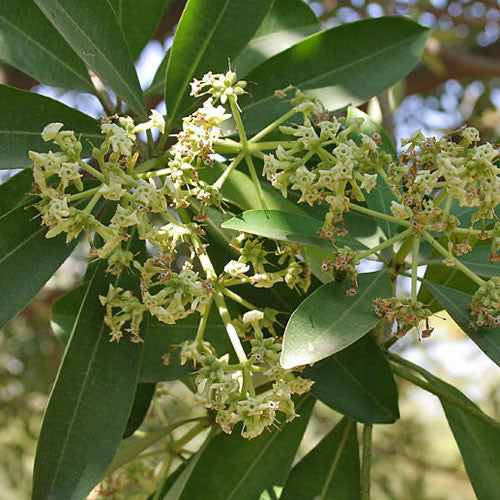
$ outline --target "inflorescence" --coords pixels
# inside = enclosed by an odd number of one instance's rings
[[[165,155],[140,162],[136,134],[155,128],[166,135],[164,117],[154,110],[146,123],[135,124],[131,117],[106,117],[101,120],[102,144],[92,147],[91,160],[82,159],[82,144],[73,131],[64,130],[62,122],[46,125],[41,138],[56,145],[58,150],[45,153],[30,152],[39,210],[49,238],[65,233],[68,242],[85,232],[91,245],[91,257],[107,261],[107,271],[119,277],[122,271],[139,274],[140,288],[135,292],[110,283],[108,293],[101,297],[111,341],[120,341],[126,331],[133,342],[141,342],[140,325],[146,312],[169,325],[198,312],[201,316],[197,337],[178,346],[182,363],[191,362],[196,371],[197,399],[207,408],[216,411],[216,420],[225,432],[231,432],[236,423],[243,422],[242,435],[252,439],[276,421],[278,410],[289,421],[296,416],[291,395],[307,392],[313,383],[279,366],[281,343],[276,310],[269,308],[260,310],[229,289],[243,283],[266,289],[280,282],[305,293],[311,282],[311,271],[299,245],[281,244],[273,248],[262,238],[243,233],[231,241],[240,258],[228,261],[217,275],[208,255],[203,223],[212,209],[222,210],[226,203],[222,188],[229,174],[244,157],[252,171],[251,155],[263,160],[263,176],[286,197],[297,191],[298,202],[325,207],[320,236],[332,242],[332,257],[322,262],[321,273],[352,282],[347,294],[357,294],[357,267],[361,260],[406,239],[417,253],[420,240],[426,240],[449,266],[456,266],[479,286],[471,305],[471,323],[474,328],[499,326],[500,320],[499,276],[485,281],[463,265],[457,257],[469,252],[476,240],[491,240],[491,260],[500,261],[500,228],[495,210],[500,201],[499,148],[490,144],[480,144],[478,131],[468,126],[440,139],[427,138],[419,131],[406,141],[398,161],[381,147],[381,134],[365,134],[363,117],[347,121],[327,112],[319,101],[297,90],[290,100],[292,110],[265,129],[263,136],[275,128],[285,139],[271,143],[253,142],[251,150],[241,129],[242,143],[224,139],[220,124],[233,117],[240,129],[242,125],[237,99],[245,92],[246,82],[236,80],[236,73],[209,74],[192,83],[192,96],[206,96],[200,108],[182,120],[182,129]],[[347,232],[343,218],[351,210],[392,221],[403,230],[373,249],[358,251],[339,243]],[[427,320],[432,312],[416,298],[416,262],[412,267],[412,294],[410,298],[383,297],[375,300],[374,313],[394,325],[397,337],[426,320],[425,337],[431,333]],[[231,365],[228,353],[220,356],[203,335],[212,304],[216,304],[239,361]],[[389,213],[381,213],[365,208],[366,195],[386,184],[394,194]],[[221,177],[216,182],[205,182],[204,170],[212,166],[221,145],[230,161]],[[451,212],[453,204],[472,209],[471,223],[465,228]],[[133,237],[146,242],[151,250],[148,258],[142,259],[129,249]],[[241,318],[231,318],[225,304],[227,297],[249,310]],[[266,391],[255,387],[254,374],[267,382]],[[289,88],[276,94],[285,99]],[[181,254],[184,259],[182,266],[177,265]],[[400,267],[404,269],[404,254]]]

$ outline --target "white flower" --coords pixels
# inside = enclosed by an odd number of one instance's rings
[[[252,323],[260,320],[264,318],[264,314],[260,311],[256,310],[251,310],[244,313],[243,318],[243,322],[246,323]]]
[[[165,128],[165,121],[163,115],[156,110],[154,108],[149,116],[150,120],[144,123],[136,125],[133,129],[133,133],[142,132],[150,129],[154,127],[158,128],[163,135]]]
[[[51,123],[45,126],[41,133],[41,136],[44,141],[47,142],[55,138],[63,126],[63,123],[57,122],[53,123]]]
[[[244,278],[246,273],[250,268],[249,266],[243,263],[235,261],[236,260],[231,260],[226,264],[224,268],[224,272],[234,277],[239,278]]]

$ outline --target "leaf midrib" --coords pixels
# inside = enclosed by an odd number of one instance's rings
[[[50,57],[59,63],[62,67],[66,68],[69,72],[73,74],[80,80],[85,83],[85,86],[92,91],[92,87],[89,81],[87,80],[79,73],[72,67],[70,66],[54,54],[53,54],[37,41],[30,36],[26,32],[22,31],[19,27],[12,23],[4,17],[1,17],[7,24],[17,31],[23,36],[30,42],[44,52]]]
[[[131,92],[131,96],[136,105],[138,104],[138,110],[143,110],[144,106],[142,102],[137,98],[133,89],[123,77],[120,72],[116,70],[114,65],[108,60],[103,52],[93,42],[74,20],[70,16],[59,2],[58,0],[52,0],[59,8],[62,13],[76,29],[89,44],[96,50],[102,58],[112,70],[115,75],[121,82]],[[112,9],[111,5],[108,4],[110,7]]]
[[[294,82],[294,85],[298,87],[303,87],[305,91],[309,90],[304,87],[315,81],[323,79],[344,71],[354,66],[358,65],[362,66],[367,60],[374,58],[394,49],[401,45],[407,44],[408,42],[421,36],[422,32],[418,34],[391,45],[374,53],[362,57],[334,69],[319,76],[299,82]],[[267,101],[276,98],[272,92],[269,96],[253,102],[244,108],[244,112],[250,109]],[[284,53],[278,53],[277,55],[267,60],[265,64],[282,55]],[[311,35],[307,40],[315,36],[321,36],[322,32]],[[293,50],[293,45],[292,47],[286,50]]]

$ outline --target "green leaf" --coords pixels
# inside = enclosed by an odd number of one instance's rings
[[[293,313],[286,327],[281,358],[281,365],[285,368],[292,368],[296,366],[312,363],[328,357],[344,349],[362,337],[380,321],[373,312],[373,300],[378,297],[389,297],[393,295],[391,282],[388,273],[383,271],[358,275],[358,293],[354,296],[346,296],[346,292],[351,286],[350,282],[332,282],[321,286],[305,299]]]
[[[374,339],[370,335],[366,335],[353,344],[334,355],[315,364],[311,367],[306,369],[305,375],[315,381],[312,391],[317,398],[330,407],[342,414],[364,423],[391,423],[399,418],[398,401],[398,392],[389,363]]]
[[[275,90],[284,88],[291,84],[311,95],[320,98],[327,109],[336,110],[349,104],[356,105],[364,102],[388,88],[406,75],[416,64],[424,47],[429,30],[409,20],[399,17],[384,17],[345,24],[313,35],[269,59],[249,73],[245,79],[259,84],[248,89],[253,99],[241,100],[247,132],[253,132],[282,115],[290,108],[290,102],[274,97]]]
[[[83,147],[83,155],[89,155],[91,150],[88,140],[97,145],[103,140],[99,132],[99,123],[87,115],[44,96],[6,86],[0,84],[0,152],[0,169],[24,168],[31,165],[28,155],[28,151],[46,152],[54,148],[54,144],[44,142],[40,135],[44,127],[51,122],[63,122],[66,129],[74,130],[77,136],[81,135],[81,140]]]
[[[104,308],[100,305],[98,297],[107,292],[109,283],[101,262],[96,268],[82,302],[49,400],[41,430],[34,467],[33,500],[44,500],[48,498],[83,499],[105,473],[121,440],[133,402],[141,356],[142,344],[135,344],[125,340],[118,344],[109,342],[108,329],[103,320]]]
[[[427,281],[424,281],[426,285],[437,300],[441,304],[460,327],[477,345],[480,349],[498,365],[500,366],[500,328],[480,328],[476,331],[470,327],[471,315],[470,317],[469,305],[472,301],[472,295],[458,290]]]
[[[168,0],[141,0],[141,3],[134,0],[109,0],[116,14],[116,16],[126,38],[132,59],[136,60],[147,43],[153,35],[160,21]]]
[[[34,0],[38,6],[49,20],[66,40],[77,54],[84,60],[88,67],[98,75],[104,84],[108,86],[132,108],[140,117],[145,117],[145,111],[142,93],[124,35],[113,9],[108,1],[98,0],[87,0],[83,3],[70,0]]]
[[[30,199],[27,195],[32,189],[33,177],[31,170],[24,170],[9,178],[7,181],[0,185],[0,217],[24,204]]]
[[[307,498],[335,500],[351,500],[360,499],[360,466],[356,428],[356,423],[344,417],[301,461],[294,466],[285,484],[280,500],[302,500]]]
[[[361,131],[370,136],[377,132],[381,135],[382,141],[381,148],[391,155],[397,161],[397,152],[391,140],[383,128],[376,123],[366,114],[352,106],[349,106],[347,111],[346,124],[350,124],[354,118],[362,118],[365,120],[361,127]],[[376,211],[392,216],[391,207],[391,202],[397,200],[387,183],[378,174],[378,187],[370,192],[365,194],[366,203],[369,208]],[[376,222],[381,228],[387,238],[394,236],[397,232],[400,226],[389,221],[376,218]],[[353,138],[357,143],[360,137],[353,134]]]
[[[451,429],[461,453],[467,473],[471,482],[478,500],[496,500],[498,496],[498,486],[500,482],[500,431],[496,430],[469,414],[441,399],[441,402]],[[470,405],[478,407],[457,389],[427,372],[422,372],[428,381],[440,389],[450,393],[455,397]]]
[[[215,73],[227,71],[228,59],[234,59],[247,43],[260,25],[272,3],[272,0],[210,0],[189,0],[182,15],[177,28],[167,67],[165,89],[166,104],[170,124],[194,104],[194,99],[189,97],[189,82],[195,77],[199,79],[210,70]]]
[[[156,384],[152,383],[137,383],[134,399],[128,420],[123,434],[123,438],[126,438],[133,434],[141,425],[147,413],[154,395]]]
[[[48,228],[40,226],[39,213],[36,209],[21,206],[3,214],[0,218],[0,289],[5,291],[0,310],[0,329],[4,326],[19,312],[25,307],[40,290],[71,253],[77,242],[76,238],[69,246],[65,241],[65,234],[52,239],[44,238]],[[4,191],[9,188],[9,182],[0,187],[0,200]]]
[[[198,500],[255,500],[263,492],[284,483],[291,467],[292,462],[308,422],[315,400],[311,395],[304,395],[296,402],[296,411],[301,415],[290,423],[282,422],[273,430],[251,440],[243,439],[235,428],[231,435],[220,434],[211,440],[204,451],[200,455],[190,474],[180,478],[166,497],[166,500],[179,500],[196,498]]]
[[[320,237],[318,231],[323,225],[321,221],[304,215],[299,215],[277,210],[249,210],[223,223],[222,227],[228,229],[232,229],[262,236],[278,240],[291,242],[296,244],[322,248],[335,249],[330,240]],[[364,245],[353,238],[349,236],[345,236],[336,238],[336,244],[340,246],[348,245],[356,249],[367,249]]]
[[[3,61],[19,69],[42,83],[67,89],[90,92],[94,90],[87,69],[82,61],[48,21],[36,6],[32,0],[1,0],[0,5],[0,53]]]
[[[259,28],[247,45],[239,54],[234,63],[238,76],[242,78],[257,66],[267,59],[297,43],[306,37],[318,31],[320,27],[315,14],[309,6],[301,0],[276,0],[267,14]]]
[[[489,245],[474,248],[466,254],[458,257],[459,261],[466,265],[473,272],[481,276],[491,277],[500,275],[500,263],[489,260],[489,257],[491,253]]]

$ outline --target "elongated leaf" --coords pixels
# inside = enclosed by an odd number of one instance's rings
[[[133,402],[143,345],[125,341],[115,344],[109,342],[108,327],[103,323],[104,308],[100,305],[98,296],[107,292],[109,283],[101,263],[96,267],[89,286],[81,304],[47,407],[39,439],[34,471],[33,500],[52,498],[83,499],[105,473],[121,440]]]
[[[478,500],[494,500],[498,498],[498,486],[500,482],[500,431],[496,430],[469,414],[441,399],[441,402],[449,424],[461,453],[467,473],[470,479]],[[460,399],[465,403],[476,406],[466,396],[454,387],[424,371],[424,375],[430,383]]]
[[[346,119],[346,124],[351,123],[354,118],[363,118],[364,121],[361,127],[361,131],[366,134],[371,136],[376,132],[380,134],[382,142],[380,147],[397,160],[397,155],[396,150],[391,140],[385,131],[365,113],[352,106],[349,106]],[[380,186],[365,194],[366,204],[371,209],[391,216],[393,215],[390,209],[392,201],[397,201],[390,188],[379,174],[377,181]],[[394,236],[400,226],[391,222],[380,219],[376,219],[377,224],[380,226],[387,238]],[[356,141],[357,137],[352,137]]]
[[[153,35],[159,23],[168,0],[141,0],[141,3],[134,0],[109,0],[116,14],[116,16],[125,36],[133,60],[136,60],[147,43]]]
[[[97,145],[101,142],[102,137],[99,133],[99,125],[97,121],[87,115],[46,97],[0,84],[0,152],[0,168],[5,169],[23,168],[28,167],[31,163],[28,157],[28,151],[47,152],[50,148],[54,149],[54,145],[43,141],[40,134],[44,127],[50,122],[63,122],[66,129],[74,130],[78,137],[82,133],[81,139],[84,155],[91,153],[88,140]]]
[[[500,328],[479,328],[477,331],[470,327],[471,318],[469,308],[472,301],[472,296],[464,292],[427,281],[424,281],[426,285],[438,301],[446,310],[463,331],[477,344],[480,349],[498,365],[500,366]]]
[[[276,0],[253,37],[235,60],[234,65],[240,78],[242,78],[257,66],[267,59],[297,43],[306,37],[318,31],[320,27],[315,14],[309,6],[301,0]]]
[[[17,208],[21,205],[26,204],[30,198],[26,195],[32,190],[33,177],[32,172],[28,170],[24,170],[11,177],[4,183],[0,185],[0,218],[8,212]]]
[[[491,277],[500,275],[500,263],[489,260],[490,250],[489,246],[475,247],[468,253],[459,257],[459,260],[471,270],[481,276]]]
[[[304,215],[298,215],[282,211],[274,210],[250,210],[239,215],[223,223],[222,227],[228,229],[233,229],[274,239],[315,247],[333,249],[333,245],[331,241],[325,238],[321,238],[318,231],[323,225],[321,221]],[[340,246],[348,245],[356,249],[366,249],[366,246],[354,239],[348,236],[336,238],[336,244]]]
[[[360,467],[356,427],[356,423],[351,420],[344,418],[322,439],[320,443],[303,458],[292,470],[285,485],[279,500],[302,500],[308,498],[312,498],[320,500],[353,500],[360,499]]]
[[[0,289],[4,291],[2,303],[0,310],[0,329],[28,304],[71,253],[77,242],[77,238],[68,246],[65,241],[65,234],[52,239],[44,238],[48,228],[40,226],[37,209],[20,206],[0,216]],[[0,198],[4,189],[9,187],[9,182],[0,187]]]
[[[126,41],[113,9],[108,1],[96,0],[87,0],[83,3],[70,0],[34,0],[48,19],[62,35],[77,54],[84,60],[88,67],[98,75],[105,85],[109,86],[116,94],[126,101],[133,110],[142,117],[146,117],[142,93]]]
[[[0,53],[3,61],[19,69],[42,83],[68,89],[92,92],[93,88],[86,67],[82,61],[55,29],[31,0],[1,0],[0,5]]]
[[[147,413],[154,395],[156,385],[153,383],[138,383],[136,389],[133,403],[130,412],[123,436],[125,438],[133,434],[141,425]]]
[[[365,423],[392,423],[399,417],[397,388],[387,359],[375,341],[370,335],[366,335],[345,349],[330,357],[321,361],[306,369],[306,376],[315,381],[312,390],[317,398],[338,412]]]
[[[293,459],[306,427],[315,401],[312,396],[306,395],[301,397],[296,405],[296,409],[300,416],[290,423],[283,422],[270,432],[265,432],[258,437],[251,440],[243,439],[236,430],[230,435],[221,434],[212,439],[199,458],[188,477],[184,477],[181,487],[175,485],[165,498],[169,500],[180,499],[214,500],[255,500],[263,492],[283,484],[289,472]]]
[[[313,35],[271,58],[256,68],[247,75],[246,80],[259,83],[250,89],[253,98],[245,101],[241,99],[247,130],[252,132],[259,129],[263,123],[271,122],[289,109],[290,103],[274,97],[275,90],[284,88],[291,84],[311,95],[319,97],[328,109],[335,110],[350,104],[355,105],[362,103],[386,89],[405,76],[417,62],[424,47],[428,32],[424,27],[400,17],[381,17],[342,25]]]
[[[318,361],[338,352],[344,349],[362,337],[380,321],[373,313],[373,300],[378,297],[392,297],[392,288],[388,273],[383,271],[373,273],[362,274],[358,276],[358,293],[354,296],[346,296],[346,290],[352,286],[350,282],[333,282],[325,284],[316,290],[302,302],[292,315],[286,327],[281,358],[281,365],[285,368],[289,368]]]
[[[247,43],[260,25],[272,3],[272,0],[212,0],[208,3],[204,0],[189,0],[178,25],[170,55],[166,74],[165,95],[170,124],[195,102],[189,95],[189,83],[194,77],[200,78],[209,71],[215,72],[227,72],[228,59],[234,59]]]

